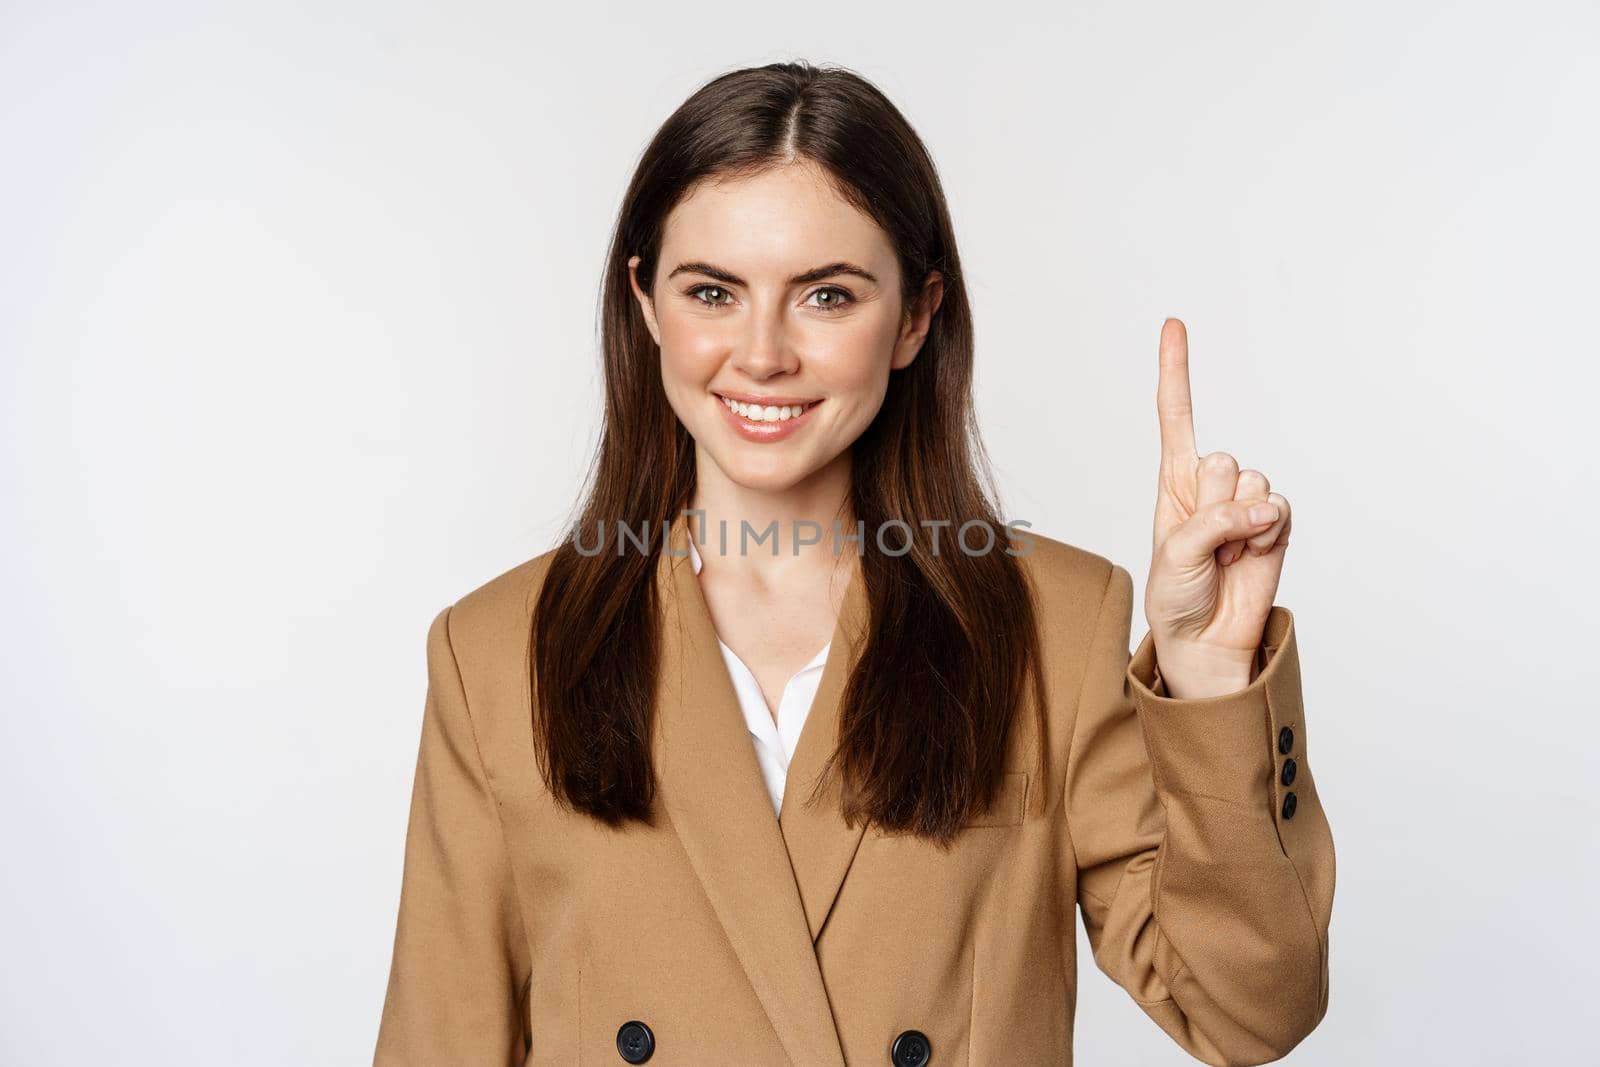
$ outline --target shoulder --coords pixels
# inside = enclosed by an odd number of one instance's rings
[[[1077,618],[1096,618],[1101,606],[1119,583],[1131,590],[1131,574],[1127,569],[1104,555],[1084,547],[1029,530],[1017,534],[1024,547],[1019,550],[1018,559],[1034,588],[1040,609],[1047,616],[1064,614]]]
[[[441,611],[434,624],[444,627],[451,647],[464,675],[479,675],[497,665],[526,663],[533,613],[539,591],[556,551],[552,548],[520,563],[469,589]]]
[[[1091,671],[1120,673],[1127,661],[1133,614],[1133,583],[1130,571],[1103,554],[1053,538],[1033,534],[1036,543],[1029,557],[1020,558],[1032,588],[1047,685],[1057,694],[1080,694]]]
[[[1043,645],[1059,654],[1064,650],[1074,650],[1065,660],[1088,659],[1097,642],[1122,654],[1132,630],[1134,595],[1132,574],[1126,567],[1094,550],[1028,531],[1034,543],[1030,554],[1019,558],[1031,585]]]

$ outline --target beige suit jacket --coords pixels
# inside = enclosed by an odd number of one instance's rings
[[[1075,918],[1080,907],[1096,963],[1180,1046],[1206,1064],[1259,1064],[1285,1055],[1322,1020],[1328,1000],[1328,931],[1335,880],[1334,844],[1311,774],[1292,613],[1274,605],[1263,637],[1264,670],[1243,692],[1196,701],[1165,698],[1148,634],[1131,656],[1132,576],[1106,558],[1036,533],[1025,565],[1040,596],[1046,706],[1042,733],[1030,704],[1017,716],[1000,797],[946,852],[916,838],[848,827],[834,808],[803,803],[833,742],[843,681],[859,653],[868,612],[859,577],[849,586],[821,683],[790,767],[781,817],[776,820],[691,561],[681,517],[657,569],[664,613],[655,752],[662,815],[653,826],[615,830],[558,808],[540,778],[533,755],[526,656],[532,608],[550,552],[494,578],[439,613],[427,634],[429,681],[406,838],[396,934],[374,1058],[376,1067],[506,1065],[861,1065],[1070,1064],[1078,970]]]

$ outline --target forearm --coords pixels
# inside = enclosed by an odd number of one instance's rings
[[[1171,697],[1157,671],[1153,637],[1127,656],[1132,578],[1119,566],[1112,573],[1075,727],[1065,793],[1081,908],[1096,962],[1193,1056],[1212,1064],[1257,1064],[1284,1055],[1318,1024],[1327,1004],[1327,937],[1334,881],[1334,847],[1306,757],[1306,728],[1291,613],[1275,606],[1263,631],[1261,668],[1217,680],[1228,689],[1212,697]]]

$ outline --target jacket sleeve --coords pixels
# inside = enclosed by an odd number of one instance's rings
[[[1273,605],[1257,655],[1260,671],[1244,690],[1199,700],[1166,697],[1149,634],[1129,656],[1133,580],[1125,568],[1113,564],[1100,608],[1068,758],[1064,801],[1078,876],[1078,900],[1097,966],[1128,992],[1146,1013],[1194,1058],[1221,1067],[1262,1064],[1284,1056],[1315,1028],[1327,1011],[1328,931],[1336,876],[1332,836],[1307,763],[1307,739],[1292,613]]]
[[[376,1067],[418,1067],[444,1064],[483,1067],[522,1063],[526,1046],[520,995],[530,972],[530,959],[498,809],[485,769],[450,639],[448,606],[431,623],[427,641],[428,683],[405,842],[403,872],[393,953],[373,1062]]]

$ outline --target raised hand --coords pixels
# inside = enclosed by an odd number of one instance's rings
[[[1160,335],[1157,400],[1161,453],[1153,536],[1153,555],[1144,604],[1160,671],[1170,697],[1196,699],[1241,689],[1252,680],[1252,667],[1279,584],[1291,523],[1288,500],[1272,490],[1264,472],[1241,468],[1231,454],[1218,451],[1199,457],[1195,447],[1185,326],[1179,319],[1167,318]]]

